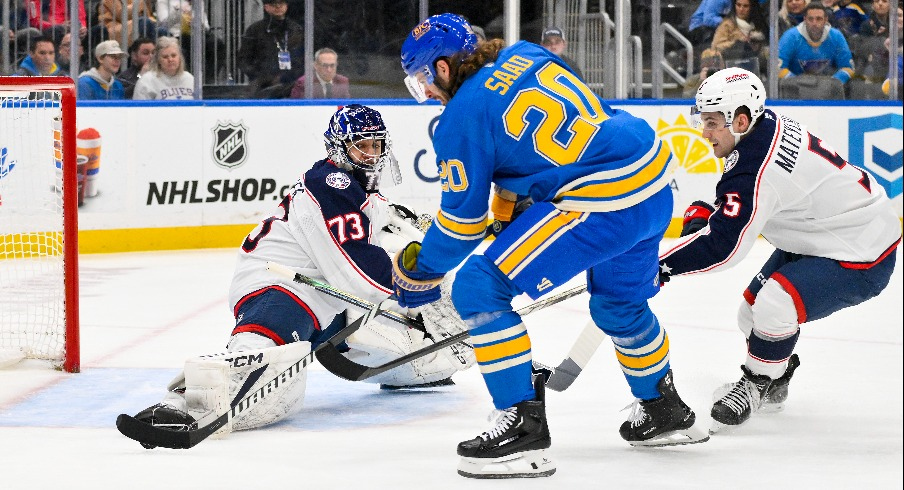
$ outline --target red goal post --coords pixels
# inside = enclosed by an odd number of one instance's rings
[[[0,349],[18,349],[27,357],[54,361],[66,372],[78,372],[80,368],[78,262],[78,188],[79,184],[76,142],[76,91],[74,81],[68,77],[0,77]]]

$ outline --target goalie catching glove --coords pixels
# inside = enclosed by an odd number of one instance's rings
[[[424,332],[416,329],[384,324],[382,320],[376,319],[368,322],[345,340],[350,350],[346,355],[352,361],[369,366],[376,366],[391,361],[434,343],[431,339],[425,337]],[[406,387],[429,386],[434,383],[447,379],[460,368],[458,364],[449,362],[449,356],[434,353],[419,358],[364,381],[396,387]],[[443,353],[450,349],[443,349]]]
[[[421,306],[439,300],[441,295],[440,286],[443,280],[444,274],[417,271],[417,258],[422,245],[417,242],[411,242],[398,252],[394,258],[392,274],[393,280],[393,288],[397,297],[399,305],[411,308]]]
[[[468,330],[467,326],[455,308],[451,298],[452,276],[447,276],[440,288],[441,293],[440,300],[421,307],[420,312],[425,328],[436,343]],[[457,370],[463,370],[472,366],[476,360],[472,346],[464,342],[460,342],[440,351]]]

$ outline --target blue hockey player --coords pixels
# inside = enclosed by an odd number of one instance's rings
[[[396,256],[393,273],[395,291],[403,305],[415,306],[437,301],[450,301],[466,321],[481,372],[498,411],[494,428],[458,445],[460,475],[477,478],[546,477],[556,470],[546,451],[551,443],[541,382],[532,383],[531,344],[525,325],[511,307],[512,298],[524,293],[535,299],[586,271],[592,319],[613,341],[622,370],[636,399],[631,417],[620,428],[621,437],[634,445],[672,445],[706,441],[709,437],[695,425],[695,413],[679,398],[671,378],[668,338],[647,303],[658,291],[658,246],[671,217],[673,202],[668,184],[674,161],[669,150],[644,121],[606,105],[557,57],[538,45],[522,41],[506,48],[500,39],[479,43],[468,22],[455,14],[432,16],[414,28],[402,46],[401,58],[409,90],[420,103],[432,98],[446,106],[435,132],[434,145],[442,190],[441,208],[422,243],[411,243]],[[439,288],[445,274],[457,266],[478,246],[485,235],[489,196],[494,183],[517,196],[528,196],[535,202],[500,232],[483,255],[471,255],[458,272],[449,298]]]

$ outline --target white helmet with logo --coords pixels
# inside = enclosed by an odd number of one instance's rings
[[[722,113],[730,130],[737,140],[752,129],[754,123],[765,111],[766,90],[761,80],[754,74],[741,68],[733,67],[720,70],[707,77],[698,89],[695,98],[695,104],[691,112],[696,116],[701,113],[716,112]],[[751,125],[745,132],[740,134],[734,133],[731,125],[737,113],[737,109],[743,106],[748,108],[751,116]]]

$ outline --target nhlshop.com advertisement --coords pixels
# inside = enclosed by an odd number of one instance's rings
[[[323,134],[337,106],[300,104],[289,101],[256,105],[250,102],[195,102],[177,105],[80,104],[77,110],[78,157],[85,183],[80,190],[79,224],[81,252],[102,252],[236,246],[260,220],[275,213],[283,195],[313,163],[325,157]],[[799,120],[851,163],[869,171],[892,198],[900,216],[902,209],[902,106],[839,104],[811,106],[775,103],[769,108]],[[401,185],[391,187],[386,177],[381,191],[390,199],[406,204],[419,213],[435,214],[441,197],[431,140],[443,109],[437,104],[415,105],[409,102],[381,101],[369,105],[380,111],[390,133],[403,178]],[[670,183],[675,197],[674,222],[679,222],[686,205],[697,199],[712,200],[725,163],[713,155],[710,146],[688,118],[689,101],[644,101],[612,104],[646,120],[670,148],[679,165]]]

